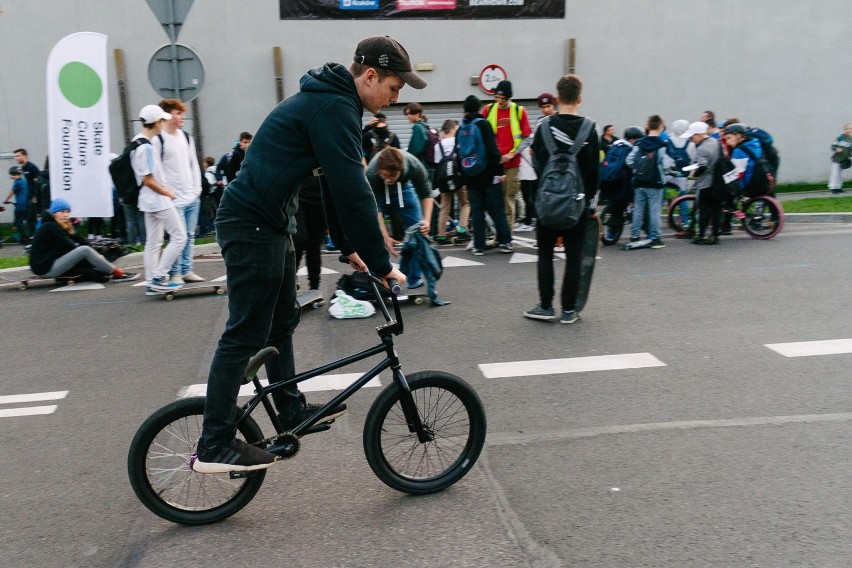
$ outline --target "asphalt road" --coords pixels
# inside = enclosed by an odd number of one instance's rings
[[[0,511],[0,567],[231,566],[355,567],[760,566],[848,566],[852,551],[850,348],[852,329],[850,225],[788,225],[778,238],[762,243],[739,233],[713,248],[667,239],[667,249],[626,252],[613,247],[602,250],[584,319],[571,326],[525,320],[520,314],[536,303],[535,263],[522,262],[535,251],[518,245],[516,254],[473,257],[459,248],[444,250],[452,259],[438,288],[451,307],[405,306],[406,333],[396,342],[406,372],[432,368],[455,372],[476,387],[489,415],[487,447],[471,473],[451,489],[429,497],[409,497],[384,486],[372,473],[363,456],[361,433],[366,413],[379,389],[365,388],[350,399],[350,411],[328,432],[304,438],[300,454],[272,468],[259,494],[242,512],[219,524],[191,529],[160,520],[139,503],[126,481],[126,454],[135,430],[150,413],[178,397],[185,387],[203,382],[226,315],[227,296],[185,295],[167,303],[125,283],[98,290],[0,289],[3,382],[0,396],[69,392],[50,401],[24,402],[0,398]],[[299,370],[372,346],[377,319],[337,321],[322,311],[307,310],[296,335]],[[806,344],[800,349],[839,346],[846,353],[787,357],[776,344],[832,340],[832,344]],[[210,278],[225,274],[221,262],[198,263],[196,271]],[[10,410],[54,405],[52,413],[6,417]],[[321,288],[330,293],[338,275],[327,274]],[[341,268],[329,254],[324,266],[338,272]],[[330,394],[312,391],[308,399],[321,402]]]

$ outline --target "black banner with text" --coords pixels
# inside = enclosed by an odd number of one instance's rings
[[[565,15],[565,0],[280,0],[280,18],[284,20],[293,19],[303,20],[336,19],[432,19],[457,20],[523,18],[562,19]]]

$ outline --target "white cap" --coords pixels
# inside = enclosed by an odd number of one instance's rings
[[[161,120],[169,120],[172,118],[172,114],[165,112],[159,105],[147,105],[141,109],[139,113],[139,117],[143,122],[145,124],[153,124]]]
[[[692,122],[684,133],[680,135],[681,138],[688,139],[697,134],[706,134],[708,131],[708,125],[703,122]]]

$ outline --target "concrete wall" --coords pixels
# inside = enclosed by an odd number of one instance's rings
[[[195,0],[178,40],[200,54],[207,75],[199,100],[205,153],[219,157],[242,130],[254,131],[275,102],[272,46],[282,47],[286,95],[296,91],[303,71],[327,61],[348,62],[358,40],[369,35],[388,33],[403,42],[415,62],[434,62],[434,71],[423,73],[431,85],[422,92],[404,88],[399,102],[454,103],[473,93],[486,98],[469,80],[487,64],[496,63],[506,68],[518,99],[530,99],[553,86],[565,70],[567,38],[577,38],[576,70],[586,81],[583,111],[601,123],[614,123],[619,131],[632,124],[643,125],[648,114],[659,113],[669,122],[679,118],[696,120],[704,109],[713,109],[720,119],[733,116],[773,132],[782,157],[781,182],[826,180],[830,142],[852,118],[849,78],[852,74],[848,26],[852,18],[852,2],[845,0],[567,0],[564,20],[428,21],[281,21],[276,0]],[[78,31],[96,31],[109,35],[109,68],[114,71],[112,49],[121,48],[126,59],[131,112],[160,99],[146,79],[149,57],[169,40],[145,1],[139,0],[0,0],[0,77],[0,153],[23,145],[40,166],[46,151],[44,66],[51,47],[63,36]],[[109,82],[113,151],[119,152],[123,141],[115,76]]]

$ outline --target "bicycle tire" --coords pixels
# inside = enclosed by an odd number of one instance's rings
[[[155,514],[169,521],[186,525],[203,525],[220,521],[236,513],[250,502],[262,485],[267,470],[259,470],[244,478],[230,479],[228,474],[199,474],[190,469],[189,462],[201,433],[205,397],[193,397],[176,401],[162,408],[149,417],[138,430],[130,446],[128,457],[128,472],[132,488],[142,503]],[[238,434],[251,444],[263,439],[262,431],[252,417],[246,417],[238,424]],[[237,417],[243,412],[237,408]],[[154,468],[150,462],[157,462]]]
[[[480,399],[474,389],[459,377],[440,371],[420,371],[406,378],[424,425],[435,437],[433,441],[421,443],[407,425],[400,402],[402,391],[396,382],[388,386],[376,399],[370,409],[364,428],[363,440],[366,458],[373,471],[380,480],[393,489],[415,495],[423,495],[438,492],[454,484],[468,473],[478,458],[484,445],[486,433],[486,415]],[[409,467],[413,461],[417,463],[413,472]]]
[[[686,194],[673,199],[668,209],[668,214],[667,218],[669,227],[676,232],[683,232],[688,230],[690,221],[695,222],[696,206],[696,196],[693,194]],[[681,206],[685,202],[690,202],[688,206],[688,218],[685,223],[682,215]]]
[[[744,229],[749,235],[756,239],[763,240],[771,239],[781,231],[785,218],[782,205],[777,200],[769,196],[762,196],[743,200],[742,209],[745,216],[741,221]],[[757,208],[760,202],[766,204],[761,208]],[[755,211],[760,209],[760,215]]]

